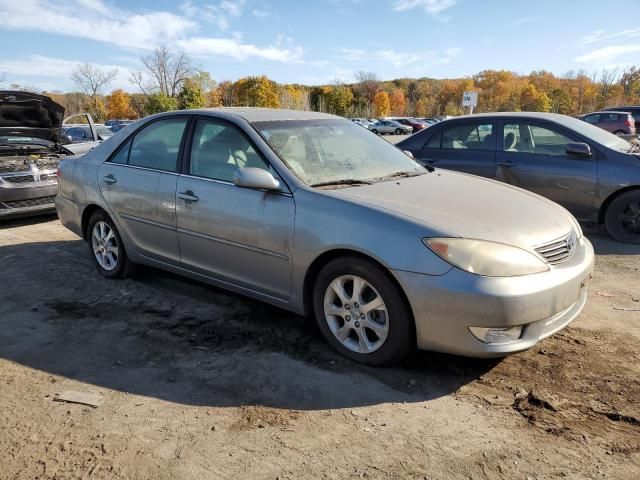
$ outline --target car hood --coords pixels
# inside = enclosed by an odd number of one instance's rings
[[[495,181],[461,173],[439,169],[421,176],[388,181],[365,186],[330,191],[334,195],[406,216],[428,225],[440,235],[486,240],[514,245],[527,249],[544,244],[568,234],[573,229],[579,231],[578,224],[569,212],[557,204],[530,192]]]
[[[57,142],[64,117],[64,108],[48,97],[27,92],[9,91],[0,91],[0,136],[27,136]]]

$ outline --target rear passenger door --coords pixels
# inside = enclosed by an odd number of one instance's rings
[[[591,145],[592,157],[580,157],[567,155],[565,151],[567,143],[585,141],[573,133],[554,124],[523,119],[500,121],[498,151],[496,155],[496,179],[532,191],[558,203],[566,208],[579,218],[584,219],[589,216],[595,193],[597,176],[597,150]]]
[[[190,116],[182,115],[174,117],[164,117],[149,123],[123,144],[118,149],[99,169],[98,180],[100,190],[121,229],[133,243],[134,247],[141,255],[168,263],[179,264],[180,258],[176,228],[176,208],[175,201],[179,162]]]
[[[429,138],[423,148],[418,153],[417,160],[426,165],[432,165],[441,168],[449,169],[486,177],[493,178],[495,170],[495,147],[496,143],[495,124],[492,120],[457,123],[441,128]]]

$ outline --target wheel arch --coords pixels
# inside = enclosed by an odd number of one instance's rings
[[[608,196],[601,205],[599,209],[598,216],[598,224],[604,224],[605,219],[606,211],[612,202],[619,196],[627,192],[636,190],[640,190],[640,185],[634,185],[625,187],[615,191]]]
[[[92,215],[97,211],[101,210],[108,214],[104,208],[96,204],[89,204],[84,210],[82,214],[81,223],[82,235],[84,240],[87,240],[87,231],[89,222]]]
[[[333,260],[342,257],[354,257],[371,263],[382,269],[385,273],[387,277],[398,289],[402,298],[411,314],[411,320],[414,325],[414,336],[413,340],[415,343],[415,316],[412,307],[404,290],[398,280],[391,272],[388,267],[373,257],[364,253],[354,250],[344,248],[340,248],[323,252],[311,263],[305,275],[303,286],[303,302],[305,314],[309,316],[313,314],[313,289],[317,276],[324,266]]]

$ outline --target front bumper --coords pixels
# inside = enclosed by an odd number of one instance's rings
[[[528,349],[544,338],[560,330],[574,320],[584,307],[587,296],[587,287],[593,271],[594,253],[590,242],[583,237],[579,241],[574,255],[564,263],[550,267],[550,272],[516,277],[485,277],[471,274],[456,268],[441,276],[433,276],[403,271],[393,272],[406,293],[414,314],[418,348],[476,357],[496,357]],[[469,327],[508,327],[524,325],[520,339],[506,344],[484,344],[470,333]]]
[[[22,186],[14,186],[0,180],[0,220],[6,219],[47,213],[55,211],[55,199],[58,189],[57,181],[49,182],[34,183]]]

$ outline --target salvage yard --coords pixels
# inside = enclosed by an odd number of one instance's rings
[[[7,222],[0,229],[0,477],[10,479],[58,478],[127,479],[259,478],[451,478],[494,479],[606,478],[638,479],[640,470],[640,247],[615,243],[601,232],[587,231],[598,255],[586,310],[568,328],[523,353],[500,360],[476,360],[425,352],[417,353],[405,364],[394,368],[368,368],[343,359],[328,347],[313,322],[264,304],[158,270],[141,268],[132,280],[110,281],[97,274],[85,244],[50,216]],[[97,407],[63,401],[69,393],[92,393]]]

